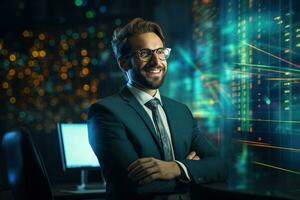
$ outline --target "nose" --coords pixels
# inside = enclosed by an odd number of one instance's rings
[[[154,65],[158,65],[160,61],[160,60],[157,54],[155,53],[157,52],[153,52],[152,59],[151,57],[150,63]]]

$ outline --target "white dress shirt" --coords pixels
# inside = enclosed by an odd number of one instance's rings
[[[184,182],[188,182],[191,180],[188,173],[186,166],[182,163],[176,160],[174,153],[172,142],[172,139],[168,123],[167,118],[162,106],[163,105],[161,99],[160,94],[158,89],[155,91],[157,91],[155,95],[153,96],[150,95],[144,91],[135,87],[129,83],[127,83],[127,87],[137,100],[140,103],[151,119],[155,129],[156,129],[153,119],[152,115],[152,111],[146,106],[145,105],[147,102],[155,98],[156,98],[160,101],[160,105],[158,107],[159,113],[161,117],[168,136],[169,141],[170,140],[172,156],[175,160],[180,166],[184,172],[185,176],[185,178],[183,179],[178,179]]]

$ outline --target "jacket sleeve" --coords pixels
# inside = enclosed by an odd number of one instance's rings
[[[201,132],[189,109],[187,108],[193,122],[192,142],[191,147],[191,151],[196,151],[198,156],[199,154],[200,160],[189,160],[185,159],[180,161],[186,166],[191,176],[193,182],[197,184],[203,184],[213,182],[217,182],[226,181],[228,174],[227,163],[221,158],[217,150]]]
[[[126,187],[130,193],[139,194],[167,193],[174,192],[181,184],[178,180],[162,181],[155,181],[149,184],[143,185],[139,185],[132,182],[127,175],[127,168],[131,163],[139,158],[132,143],[128,137],[125,125],[106,107],[100,104],[94,104],[89,111],[88,127],[89,137],[89,142],[99,161],[103,165],[105,177],[110,181],[113,182],[112,187]]]

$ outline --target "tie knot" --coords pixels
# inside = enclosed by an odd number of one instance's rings
[[[157,109],[157,108],[160,103],[160,102],[157,98],[153,98],[155,99],[152,99],[146,103],[145,104],[148,108],[152,110]]]

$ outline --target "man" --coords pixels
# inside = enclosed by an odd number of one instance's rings
[[[192,114],[185,105],[160,95],[158,88],[162,85],[164,77],[167,71],[167,62],[171,49],[165,47],[164,37],[161,28],[155,23],[136,18],[122,28],[115,29],[112,46],[119,65],[127,80],[127,85],[117,94],[100,100],[90,107],[88,122],[90,144],[103,167],[107,185],[108,199],[190,199],[189,190],[190,184],[200,184],[223,180],[227,177],[225,163],[218,157],[215,149],[203,135],[195,124]]]

